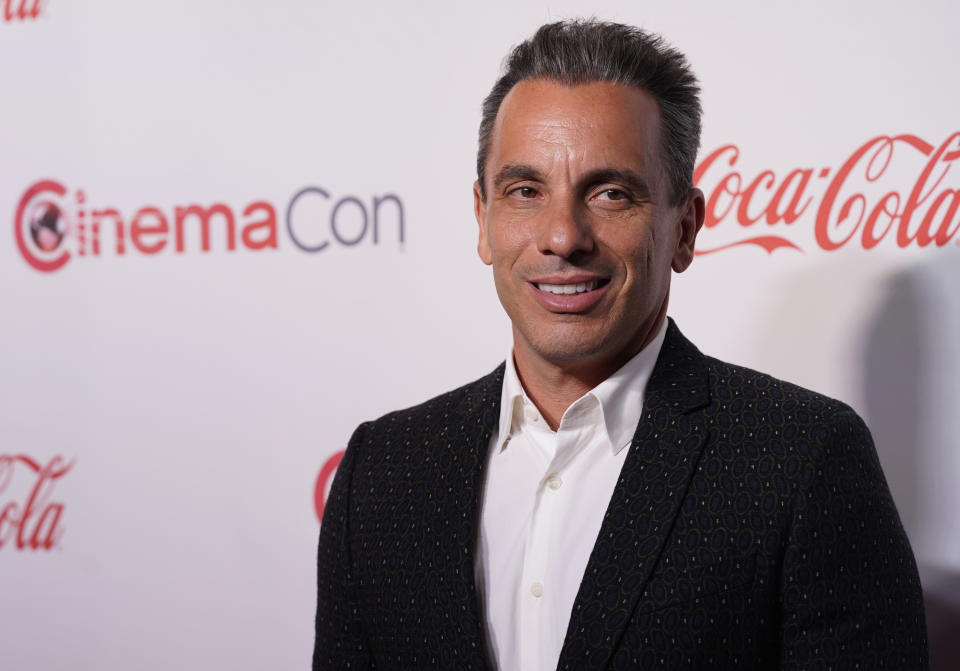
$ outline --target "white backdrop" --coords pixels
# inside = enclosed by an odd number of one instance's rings
[[[954,30],[960,11],[952,2],[924,2],[907,11],[903,3],[628,2],[430,3],[62,0],[0,4],[0,225],[0,401],[0,664],[5,669],[306,668],[312,646],[318,475],[359,422],[424,399],[489,372],[509,350],[509,331],[488,270],[477,258],[471,195],[479,107],[508,49],[550,19],[591,14],[659,31],[688,55],[702,81],[705,112],[702,158],[720,152],[699,178],[718,218],[697,243],[707,253],[674,282],[671,315],[702,350],[844,399],[866,417],[921,565],[960,572],[960,449],[960,352],[958,166],[960,92],[951,73],[960,57]],[[204,252],[197,209],[217,205]],[[226,217],[234,219],[231,250]]]

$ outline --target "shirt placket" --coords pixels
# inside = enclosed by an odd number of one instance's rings
[[[521,669],[543,669],[545,644],[544,637],[547,631],[546,617],[548,617],[550,596],[548,592],[547,575],[551,530],[556,512],[549,497],[544,497],[544,477],[534,484],[537,489],[525,546],[519,599],[520,609],[520,653]],[[530,447],[546,455],[556,455],[558,436],[535,424],[541,420],[534,410],[527,413],[528,436],[532,443]],[[548,457],[546,472],[552,464]]]
[[[538,431],[533,439],[543,446],[545,441],[549,441],[552,449],[547,450],[553,456],[538,483],[534,507],[525,550],[521,587],[521,669],[546,669],[546,654],[551,645],[551,638],[555,635],[553,618],[557,615],[553,610],[554,592],[559,586],[551,584],[549,564],[556,525],[562,523],[563,512],[561,494],[564,472],[576,448],[575,442],[581,437],[578,431],[562,430],[553,435]]]

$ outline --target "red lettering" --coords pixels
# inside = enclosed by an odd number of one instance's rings
[[[731,179],[731,175],[727,175],[710,195],[707,200],[704,226],[710,228],[716,225],[730,210],[739,191],[740,177],[737,173],[732,173],[737,178],[737,184],[732,192],[727,185],[727,181]],[[700,184],[704,174],[722,155],[729,152],[731,155],[728,162],[728,166],[734,166],[739,156],[739,149],[734,145],[725,145],[716,150],[703,159],[695,168],[693,178],[694,184]],[[718,215],[716,211],[717,203],[722,196],[722,191],[732,195],[730,203],[722,213]]]
[[[250,216],[259,210],[264,212],[264,219],[251,221],[246,224],[241,235],[242,241],[246,248],[256,250],[269,247],[274,249],[278,248],[277,235],[277,223],[276,212],[270,203],[263,201],[256,201],[247,206],[243,212],[243,216]],[[255,239],[254,232],[260,232],[262,228],[266,233],[262,240]]]
[[[29,0],[22,0],[19,8],[18,15],[21,20],[25,20],[29,18],[36,18],[39,13],[39,0],[34,0],[33,6],[32,10],[27,8]]]
[[[13,7],[15,0],[5,0],[3,17],[5,21],[9,22],[15,19],[24,20],[37,18],[41,10],[41,0],[33,0],[32,7],[30,5],[30,0],[20,0],[19,6],[15,9]]]
[[[178,207],[175,211],[176,241],[176,250],[181,253],[184,249],[184,222],[188,216],[193,216],[201,221],[201,251],[210,251],[210,219],[212,215],[219,214],[226,224],[227,240],[227,250],[235,250],[235,237],[234,216],[232,210],[224,204],[216,203],[210,207],[205,209],[198,205],[191,205],[187,207]]]
[[[960,219],[958,219],[954,228],[950,231],[950,224],[960,208],[960,189],[948,189],[939,194],[925,215],[917,232],[917,243],[922,247],[933,241],[940,247],[946,245],[957,233],[960,228]],[[944,215],[941,224],[935,233],[931,235],[930,231],[932,227],[934,216],[949,197],[950,202]]]
[[[850,156],[832,180],[818,210],[815,222],[815,238],[819,246],[827,252],[840,248],[853,237],[859,227],[866,208],[866,199],[862,194],[856,193],[846,200],[841,207],[838,218],[834,225],[839,228],[842,223],[848,219],[855,205],[859,206],[860,212],[847,235],[838,241],[830,237],[830,216],[840,191],[849,176],[860,161],[871,149],[877,148],[873,158],[875,159],[885,148],[890,146],[894,140],[886,136],[880,136],[869,141],[863,145]],[[874,175],[875,180],[880,175]]]
[[[740,192],[741,176],[736,172],[731,172],[723,178],[717,187],[711,194],[707,200],[704,227],[711,228],[716,226],[732,209]],[[717,203],[724,197],[724,193],[730,195],[729,202],[721,213],[717,213]],[[729,184],[735,182],[733,186]]]
[[[833,175],[821,197],[810,193],[814,186],[832,173],[828,167],[817,170],[809,168],[793,169],[779,184],[774,170],[764,169],[751,178],[734,169],[739,159],[739,148],[732,144],[724,145],[706,156],[694,169],[694,182],[706,192],[705,228],[712,229],[727,217],[735,218],[740,227],[752,227],[763,217],[770,226],[780,224],[791,225],[807,212],[814,201],[819,199],[813,222],[815,243],[826,252],[838,249],[857,236],[865,250],[874,249],[896,229],[896,244],[902,248],[914,243],[920,248],[934,243],[940,247],[960,236],[960,188],[945,188],[943,183],[953,164],[960,159],[960,131],[951,135],[937,148],[918,137],[907,134],[874,137],[857,148]],[[858,180],[865,185],[877,182],[887,175],[895,154],[899,157],[904,146],[916,149],[927,161],[907,197],[902,189],[856,188]],[[696,251],[700,255],[744,245],[760,246],[768,252],[784,247],[801,249],[781,235],[746,236]],[[710,170],[721,164],[730,168],[705,187],[703,181]],[[760,191],[773,195],[762,209]]]
[[[767,170],[763,170],[747,187],[742,193],[740,203],[737,212],[737,218],[739,223],[743,226],[750,226],[764,216],[762,212],[754,217],[751,217],[748,211],[749,206],[755,192],[763,180],[766,181],[765,190],[769,190],[775,182],[775,174],[771,171]]]
[[[131,223],[130,232],[131,242],[142,254],[153,254],[162,250],[167,245],[168,223],[164,215],[157,207],[146,207],[139,210],[135,215]],[[147,236],[163,236],[151,243],[145,242],[141,239]],[[156,222],[152,225],[144,225],[141,220],[151,216]]]
[[[55,547],[62,535],[60,523],[65,507],[62,502],[47,503],[57,480],[65,475],[72,468],[72,463],[64,466],[62,457],[54,456],[46,465],[42,466],[26,455],[0,455],[0,494],[4,493],[14,476],[15,467],[27,474],[33,473],[35,479],[25,502],[22,506],[12,501],[5,504],[0,513],[0,548],[14,539],[16,549],[49,550]]]
[[[29,543],[32,549],[40,549],[49,550],[53,548],[59,540],[62,535],[62,530],[58,525],[64,508],[63,504],[56,503],[46,506],[37,523],[31,536]]]
[[[19,522],[19,517],[16,517],[18,508],[15,502],[10,502],[5,505],[0,513],[0,549],[9,539],[8,537],[13,535]],[[4,526],[5,522],[9,533],[4,534]]]
[[[900,195],[894,192],[885,195],[871,212],[864,224],[862,232],[862,245],[864,249],[871,249],[877,245],[891,228],[894,222],[898,217],[898,210],[900,202]],[[886,214],[889,218],[886,226],[881,233],[877,234],[873,231],[881,214]],[[888,208],[888,202],[892,202],[892,210]]]
[[[719,157],[725,153],[732,152],[728,165],[732,167],[736,162],[739,156],[739,150],[737,145],[725,145],[712,152],[699,163],[695,167],[693,175],[693,183],[698,186],[704,174]]]
[[[922,229],[926,244],[917,239],[920,246],[925,246],[930,242],[929,229],[930,221],[925,217],[919,229],[911,236],[909,232],[910,221],[918,206],[922,204],[932,193],[940,183],[949,169],[950,163],[960,156],[960,150],[947,151],[950,144],[960,139],[960,133],[955,133],[946,139],[936,151],[930,157],[921,174],[910,193],[904,208],[897,234],[897,243],[899,247],[904,248],[914,239],[918,238]],[[914,136],[905,135],[900,137],[926,155],[930,155],[933,150],[933,146]],[[924,194],[924,190],[936,166],[942,162],[946,164],[940,176]],[[927,228],[922,224],[927,223]]]
[[[21,516],[18,525],[18,529],[16,541],[18,549],[22,549],[28,545],[25,539],[27,524],[36,509],[44,507],[45,502],[45,498],[40,496],[47,493],[41,489],[44,483],[44,479],[41,474],[37,479],[31,491],[23,508]],[[29,546],[33,549],[37,549],[35,546]]]
[[[767,223],[772,225],[782,220],[787,224],[791,224],[799,218],[813,200],[809,197],[801,207],[799,203],[809,183],[813,171],[809,169],[796,169],[789,173],[783,183],[779,186],[766,211],[766,217]],[[779,208],[782,201],[796,180],[799,180],[793,191],[793,195],[785,210],[781,212]]]
[[[116,253],[121,256],[125,253],[124,230],[124,222],[119,212],[111,207],[106,209],[94,210],[90,212],[93,225],[99,228],[99,224],[106,218],[112,218],[114,223],[116,243]]]

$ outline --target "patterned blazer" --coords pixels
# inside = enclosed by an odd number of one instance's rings
[[[847,405],[781,381],[701,355],[672,322],[648,387],[643,412],[576,597],[558,669],[926,669],[928,665],[922,594],[915,564],[865,424]],[[320,533],[314,669],[490,669],[474,578],[474,552],[485,455],[498,418],[503,365],[488,376],[422,404],[361,425],[355,432],[333,482]]]

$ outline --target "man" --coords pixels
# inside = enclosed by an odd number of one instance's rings
[[[492,268],[498,295],[513,324],[513,354],[489,376],[425,403],[360,426],[351,440],[332,487],[321,530],[314,668],[455,669],[735,669],[926,668],[926,645],[921,593],[914,562],[864,424],[846,405],[767,376],[705,357],[665,318],[672,272],[688,268],[704,213],[704,195],[691,184],[700,128],[698,88],[684,57],[655,37],[630,27],[590,21],[548,24],[515,50],[484,105],[474,197],[481,259]]]

